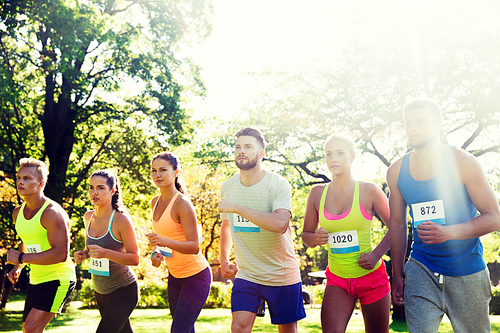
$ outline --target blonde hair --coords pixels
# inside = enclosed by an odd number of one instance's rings
[[[21,158],[19,162],[20,164],[20,168],[25,167],[35,168],[39,180],[42,181],[47,182],[49,172],[46,164],[42,161],[31,158]]]
[[[344,133],[335,133],[333,134],[332,134],[325,140],[324,149],[326,149],[326,145],[331,142],[336,140],[341,141],[347,144],[350,152],[351,154],[356,152],[356,145],[353,139],[348,135]]]

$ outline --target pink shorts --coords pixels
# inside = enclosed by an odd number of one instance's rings
[[[328,267],[326,269],[327,285],[332,285],[343,289],[347,291],[349,295],[355,299],[359,299],[361,304],[364,305],[374,303],[388,295],[390,291],[390,287],[389,278],[386,271],[385,263],[382,260],[382,263],[378,269],[363,276],[356,278],[343,278],[331,273]]]

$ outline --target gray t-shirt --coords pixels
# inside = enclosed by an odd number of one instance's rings
[[[300,273],[290,227],[284,234],[268,231],[258,227],[249,221],[233,213],[228,213],[228,219],[231,230],[236,261],[239,269],[236,277],[259,284],[270,286],[283,286],[295,284],[300,282]],[[221,188],[221,195],[230,201],[262,212],[270,213],[278,209],[285,209],[291,212],[292,206],[290,185],[286,179],[274,173],[267,171],[264,178],[256,184],[251,186],[241,185],[239,172],[224,182]]]

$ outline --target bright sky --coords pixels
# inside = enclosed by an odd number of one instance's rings
[[[306,2],[302,0],[256,0],[252,1],[232,0],[213,0],[215,13],[212,19],[213,28],[212,35],[201,45],[185,50],[187,56],[202,68],[201,74],[208,89],[206,99],[195,98],[185,106],[193,110],[195,118],[219,116],[226,121],[238,115],[242,107],[249,102],[261,91],[255,78],[251,77],[247,72],[260,72],[266,70],[290,70],[308,65],[317,60],[333,61],[343,45],[346,37],[341,31],[353,28],[352,23],[360,19],[360,11],[390,20],[401,15],[411,20],[412,10],[408,4],[389,0],[382,3],[372,3],[359,0],[346,1],[334,0],[315,0]],[[433,15],[443,14],[453,6],[453,2],[446,0],[422,0],[419,7],[432,9]],[[354,168],[359,170],[360,175],[365,169],[371,169],[378,161],[364,155]],[[381,9],[392,3],[392,13]],[[373,31],[369,29],[365,31],[368,35]]]
[[[203,68],[201,73],[208,89],[208,97],[204,100],[198,98],[189,103],[187,107],[194,110],[196,118],[216,116],[228,119],[238,112],[243,104],[258,90],[255,80],[245,73],[249,71],[259,72],[267,69],[284,70],[305,65],[316,59],[330,57],[337,50],[336,44],[340,38],[329,33],[339,26],[341,20],[347,19],[349,15],[339,15],[339,5],[337,1],[333,1],[261,0],[248,1],[232,0],[213,0],[215,11],[212,34],[204,44],[188,51],[188,55]]]

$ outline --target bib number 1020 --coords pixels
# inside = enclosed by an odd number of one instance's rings
[[[344,234],[342,235],[335,235],[331,237],[331,242],[335,244],[347,243],[351,243],[353,240],[353,236],[350,234],[346,235]]]

